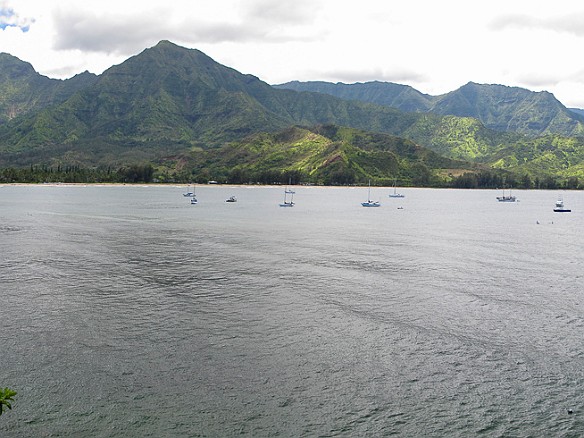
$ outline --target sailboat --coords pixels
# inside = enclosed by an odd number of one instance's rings
[[[195,189],[193,186],[193,191],[191,196],[191,200],[190,201],[191,205],[194,205],[198,203],[198,201],[195,194]]]
[[[516,202],[516,197],[512,195],[511,194],[511,188],[509,191],[509,195],[505,195],[505,189],[503,189],[503,195],[501,196],[497,196],[496,199],[500,202]]]
[[[566,208],[564,205],[563,198],[560,196],[556,202],[555,206],[553,210],[555,212],[571,212],[571,209]]]
[[[295,194],[295,191],[290,189],[289,190],[286,186],[285,193],[291,194]],[[291,178],[289,178],[289,182],[288,185],[291,185]]]
[[[294,191],[290,191],[286,188],[285,187],[284,195],[284,199],[283,203],[279,203],[280,207],[292,207],[296,204],[293,201]],[[289,201],[287,195],[290,194],[290,198]]]
[[[394,180],[393,193],[388,194],[389,198],[404,198],[405,196],[405,195],[398,193],[397,194],[396,187],[396,179]]]
[[[378,207],[381,205],[379,201],[373,201],[371,200],[370,191],[370,182],[369,180],[368,193],[368,199],[366,202],[362,202],[361,205],[364,207]]]

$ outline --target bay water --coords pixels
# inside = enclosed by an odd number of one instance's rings
[[[198,205],[191,205],[182,186],[0,186],[0,385],[18,391],[12,410],[0,416],[0,437],[219,437],[436,436],[584,436],[584,192],[562,193],[570,213],[553,213],[557,191],[516,191],[519,203],[497,203],[500,191],[404,189],[405,199],[388,199],[393,189],[371,187],[371,197],[383,204],[378,208],[362,208],[368,188],[295,187],[294,208],[280,208],[284,187],[196,186]],[[239,198],[237,203],[224,202],[231,194]]]

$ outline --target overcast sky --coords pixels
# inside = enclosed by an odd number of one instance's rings
[[[567,106],[584,108],[584,0],[491,0],[487,1],[447,0],[185,0],[150,1],[101,0],[96,2],[73,0],[0,0],[0,49],[32,64],[39,73],[54,78],[67,78],[86,70],[98,74],[164,39],[185,47],[199,49],[220,63],[274,84],[295,80],[307,81],[314,80],[351,83],[378,80],[410,85],[424,93],[436,95],[454,90],[470,81],[486,84],[499,84],[522,87],[535,91],[548,90]]]

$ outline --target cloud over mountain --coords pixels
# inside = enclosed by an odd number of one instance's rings
[[[164,39],[179,41],[188,41],[195,44],[214,43],[227,43],[304,41],[319,33],[302,28],[307,24],[312,23],[315,7],[309,8],[307,0],[300,0],[306,7],[299,8],[298,2],[293,4],[258,0],[241,5],[234,16],[227,15],[210,19],[197,8],[190,8],[181,14],[171,13],[159,6],[133,11],[106,10],[99,13],[90,8],[61,8],[54,11],[53,16],[58,30],[54,46],[59,50],[76,50],[99,53],[133,54],[144,45],[145,41],[153,44],[157,41]]]

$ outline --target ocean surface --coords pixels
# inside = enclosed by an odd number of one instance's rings
[[[280,208],[284,187],[196,186],[199,205],[190,205],[183,186],[0,186],[0,385],[19,391],[12,409],[0,417],[0,437],[347,437],[368,436],[439,437],[584,437],[584,191],[562,193],[570,213],[553,213],[558,191],[514,191],[520,202],[498,203],[499,191],[403,189],[404,199],[388,199],[391,188],[371,188],[371,198],[381,200],[381,208],[362,208],[368,188],[296,187],[294,208]],[[237,196],[238,203],[224,203],[231,194]]]

